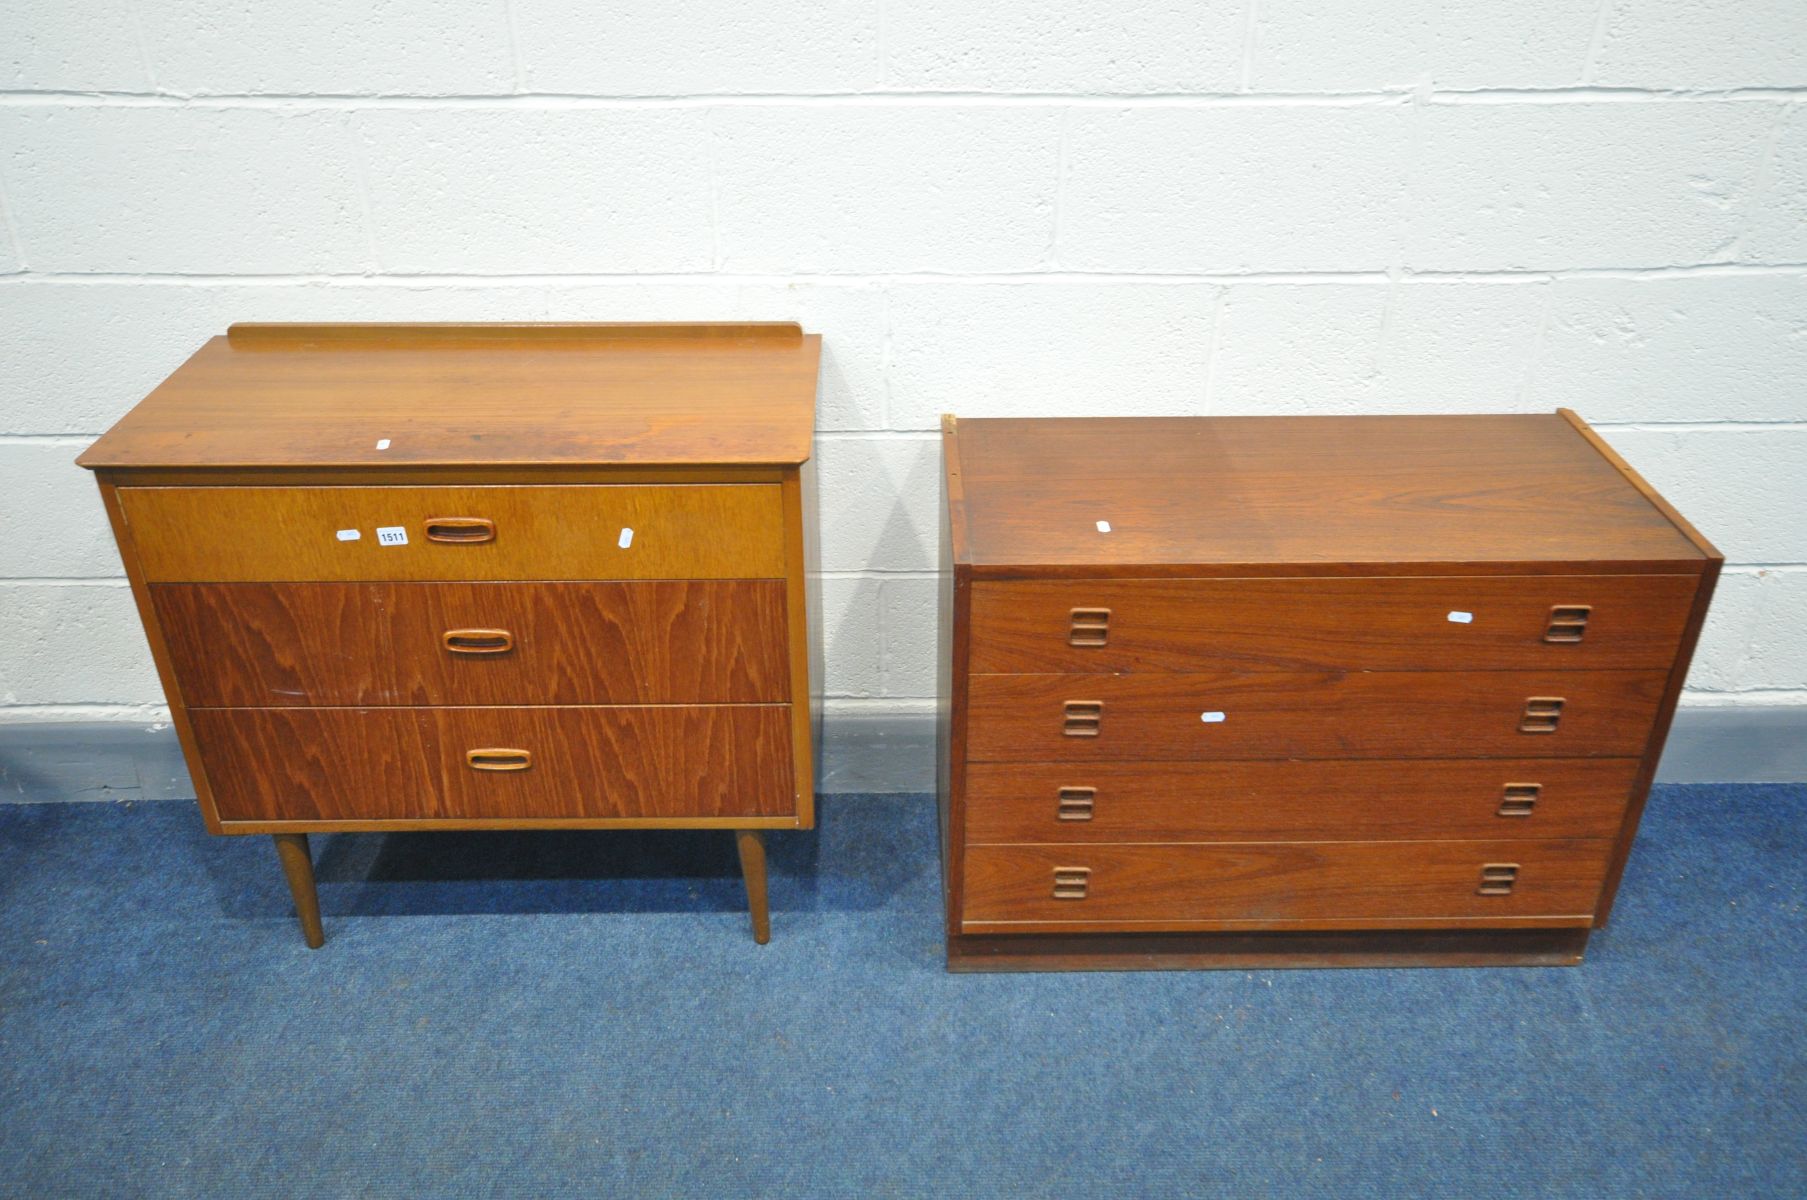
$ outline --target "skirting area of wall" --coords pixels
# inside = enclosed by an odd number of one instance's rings
[[[69,800],[148,800],[192,797],[193,793],[173,730],[166,724],[89,723],[0,725],[0,802],[30,803]],[[1680,709],[1657,777],[1660,783],[1807,781],[1807,706]],[[920,793],[934,791],[935,737],[933,718],[925,714],[829,717],[824,733],[819,774],[822,793]]]

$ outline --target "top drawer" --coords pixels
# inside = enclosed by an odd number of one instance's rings
[[[975,582],[971,590],[971,671],[976,674],[1182,672],[1229,668],[1406,670],[1549,669],[1624,669],[1668,667],[1675,657],[1699,579],[1689,575],[1626,576],[1302,578]]]
[[[127,487],[117,492],[145,577],[151,582],[509,580],[782,577],[785,573],[780,487],[772,483],[714,485],[543,485],[418,487]]]

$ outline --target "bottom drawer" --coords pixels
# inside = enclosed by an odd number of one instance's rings
[[[1029,932],[1036,928],[1088,930],[1199,930],[1233,928],[1431,928],[1448,925],[1589,925],[1613,842],[1575,839],[1533,841],[1244,843],[1165,845],[1137,844],[968,846],[965,855],[962,932]]]
[[[796,812],[790,762],[790,708],[782,704],[726,706],[311,709],[199,709],[189,713],[219,815],[223,821],[371,821],[774,817]]]

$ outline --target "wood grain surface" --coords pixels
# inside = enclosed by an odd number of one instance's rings
[[[77,460],[85,467],[368,467],[611,464],[793,465],[810,457],[821,339],[792,326],[720,326],[302,326],[290,331],[236,327],[231,336],[211,340]]]
[[[1664,690],[1665,671],[1477,672],[1334,672],[1221,671],[1183,675],[972,675],[966,750],[971,761],[1070,762],[1182,759],[1536,757],[1630,757],[1642,754]],[[1521,734],[1519,725],[1528,697],[1563,697],[1566,703],[1556,733]],[[1062,732],[1067,701],[1103,702],[1097,737],[1068,737]],[[1224,714],[1215,724],[1204,721],[1206,712]]]
[[[1527,921],[1585,924],[1594,905],[1612,844],[1602,840],[1551,841],[1341,842],[1160,845],[975,845],[967,847],[964,932],[1006,932],[1013,922],[1106,929],[1210,927],[1222,923],[1281,928],[1300,922],[1452,920]],[[1477,889],[1483,863],[1517,863],[1518,880],[1508,895],[1480,895]],[[1051,881],[1056,867],[1080,867],[1090,871],[1084,900],[1054,900]]]
[[[419,487],[136,487],[119,489],[120,502],[148,579],[153,582],[425,580],[576,580],[784,577],[786,568],[781,489],[777,484]],[[428,523],[440,518],[479,518],[494,522],[494,540],[459,545],[428,540]],[[406,545],[380,545],[377,530],[398,527],[406,530]],[[339,540],[341,529],[358,531],[356,540]],[[627,547],[620,544],[627,529],[634,531]]]
[[[773,580],[576,583],[290,583],[156,584],[149,589],[185,699],[195,707],[390,705],[555,705],[781,702],[790,698],[785,583]],[[496,630],[507,635],[510,647],[502,653],[467,654],[447,649],[446,633],[462,629]]]
[[[795,812],[790,765],[790,709],[783,705],[746,706],[446,708],[194,709],[189,713],[223,821],[755,817],[788,816]],[[523,771],[472,770],[465,755],[483,747],[527,750],[533,764]]]
[[[1441,578],[980,581],[973,586],[973,671],[985,673],[1108,673],[1249,667],[1420,670],[1664,668],[1674,661],[1699,575],[1621,575]],[[1578,643],[1545,642],[1553,607],[1590,606],[1585,629]],[[1072,645],[1073,610],[1108,611],[1102,645]]]
[[[1012,419],[961,419],[957,426],[964,496],[961,548],[980,574],[1105,575],[1312,573],[1413,575],[1412,565],[1434,564],[1505,573],[1659,572],[1698,573],[1706,556],[1562,415]]]
[[[1637,758],[1601,759],[1294,761],[1216,763],[968,764],[966,771],[965,839],[969,843],[1304,841],[1615,838],[1638,766]],[[1500,815],[1507,785],[1533,785],[1539,789],[1527,815]],[[1091,789],[1086,819],[1060,819],[1060,793],[1063,788]]]

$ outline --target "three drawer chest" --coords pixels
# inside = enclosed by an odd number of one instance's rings
[[[814,531],[810,464],[820,340],[791,325],[239,325],[211,341],[79,458],[96,475],[210,832],[273,835],[310,946],[323,938],[307,834],[349,831],[658,828],[734,830],[758,941],[768,937],[763,830],[812,827],[812,660],[804,568]]]
[[[949,968],[969,970],[1246,966],[1574,964],[1609,912],[1721,563],[1720,555],[1572,412],[1551,415],[1249,418],[944,419],[945,505],[940,804]]]

